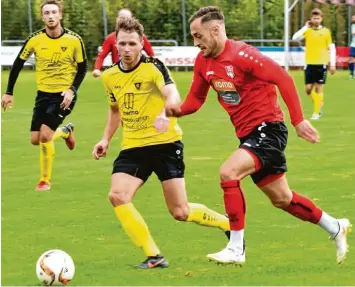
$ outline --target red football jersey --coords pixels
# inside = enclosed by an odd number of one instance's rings
[[[227,40],[223,52],[215,58],[204,58],[201,53],[197,56],[194,68],[194,72],[193,81],[189,92],[184,102],[181,107],[182,115],[190,114],[195,112],[202,106],[206,99],[210,85],[217,93],[219,102],[228,113],[236,130],[237,137],[240,138],[246,136],[257,126],[264,122],[269,122],[284,121],[283,113],[278,102],[275,84],[277,86],[289,110],[292,124],[295,126],[304,119],[300,102],[292,77],[278,64],[268,57],[263,55],[255,48],[241,41]]]
[[[104,60],[109,53],[111,52],[112,63],[117,63],[119,59],[119,55],[116,43],[116,32],[112,32],[107,36],[102,45],[101,49],[98,54],[94,65],[94,69],[96,69],[101,70]],[[148,56],[154,56],[154,52],[151,44],[146,36],[147,35],[143,35],[144,46],[143,47]]]

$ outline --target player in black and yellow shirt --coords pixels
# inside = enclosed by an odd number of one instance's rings
[[[155,243],[143,218],[131,202],[136,192],[154,172],[161,182],[168,209],[174,218],[181,221],[188,221],[207,226],[218,227],[228,235],[230,229],[228,218],[200,204],[188,203],[186,194],[184,176],[183,145],[181,141],[182,133],[176,118],[168,119],[165,115],[165,104],[179,103],[180,97],[169,71],[159,59],[146,57],[141,54],[143,46],[143,26],[134,18],[126,18],[120,20],[117,25],[117,43],[121,60],[103,73],[102,78],[107,94],[110,106],[103,138],[94,148],[93,153],[94,158],[98,159],[106,154],[110,142],[117,129],[122,126],[122,150],[114,162],[109,197],[118,218],[127,234],[135,244],[143,249],[147,259],[137,267],[144,268],[165,267],[169,266]]]
[[[306,56],[305,75],[306,93],[311,96],[314,106],[314,110],[311,119],[314,120],[318,120],[321,115],[321,109],[323,105],[323,85],[326,83],[327,67],[330,61],[330,70],[331,74],[334,74],[336,70],[336,49],[332,41],[330,30],[321,25],[322,19],[322,13],[320,9],[316,8],[312,10],[311,20],[307,21],[305,26],[293,35],[293,40],[300,40],[305,39]]]
[[[7,90],[2,99],[2,106],[4,110],[13,103],[13,89],[19,74],[26,60],[33,54],[35,54],[36,66],[36,79],[38,90],[31,125],[31,143],[34,145],[40,145],[40,168],[41,172],[40,181],[35,190],[49,190],[52,170],[53,160],[55,152],[53,141],[60,137],[64,139],[69,149],[73,149],[75,144],[73,133],[74,126],[70,123],[63,127],[58,128],[65,118],[73,110],[77,97],[76,93],[85,76],[87,69],[87,63],[84,45],[79,35],[67,29],[63,28],[60,22],[62,18],[62,5],[60,1],[56,0],[44,0],[41,6],[42,19],[45,24],[45,28],[30,35],[19,54],[14,63],[10,73]]]

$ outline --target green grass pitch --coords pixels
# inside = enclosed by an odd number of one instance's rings
[[[79,98],[76,108],[66,121],[71,121],[76,124],[77,148],[70,152],[61,140],[57,140],[52,183],[52,190],[48,192],[35,192],[34,188],[39,178],[39,149],[30,145],[29,130],[36,89],[34,72],[24,70],[19,77],[15,91],[15,107],[2,114],[2,223],[2,280],[1,285],[36,285],[35,264],[40,254],[49,249],[60,248],[72,255],[76,265],[76,273],[72,285],[112,286],[117,285],[166,285],[244,285],[354,285],[355,252],[354,235],[349,236],[350,251],[346,263],[338,267],[335,261],[335,249],[326,232],[311,224],[303,222],[273,207],[265,196],[254,186],[248,177],[242,184],[247,200],[247,221],[246,225],[247,261],[243,269],[232,266],[219,266],[206,260],[206,254],[216,252],[225,247],[227,241],[225,235],[217,229],[206,228],[190,223],[177,222],[170,217],[164,202],[159,181],[153,175],[136,196],[134,203],[147,222],[154,237],[161,250],[170,262],[170,268],[161,270],[138,270],[131,266],[144,260],[144,253],[132,244],[122,229],[107,198],[110,185],[111,166],[120,149],[119,134],[112,140],[107,158],[95,162],[91,156],[92,148],[102,136],[108,108],[102,83],[88,74],[79,92]],[[321,143],[312,145],[298,138],[289,122],[289,117],[285,108],[286,121],[290,131],[287,152],[289,170],[288,179],[293,189],[311,198],[328,213],[337,217],[346,217],[355,223],[354,204],[354,132],[355,96],[354,81],[348,80],[346,72],[339,72],[333,76],[328,75],[328,82],[325,88],[325,102],[324,115],[320,121],[314,123],[321,135]],[[219,166],[237,147],[238,143],[227,115],[218,104],[215,94],[211,92],[206,105],[196,114],[179,120],[184,133],[187,190],[190,202],[197,202],[223,213],[223,195],[219,185]],[[292,72],[299,91],[306,117],[312,114],[312,104],[303,91],[303,72]],[[190,87],[192,74],[187,72],[178,72],[173,75],[183,98]],[[9,72],[2,72],[2,92],[4,92]]]

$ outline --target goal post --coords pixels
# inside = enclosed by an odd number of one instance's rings
[[[290,39],[289,34],[289,22],[290,14],[293,8],[295,7],[299,0],[294,0],[294,1],[290,6],[290,0],[284,0],[284,67],[287,71],[289,68],[289,37]],[[300,0],[302,1],[304,0]]]

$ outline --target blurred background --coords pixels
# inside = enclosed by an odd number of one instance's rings
[[[230,38],[246,40],[256,46],[283,46],[283,42],[285,30],[284,19],[284,0],[151,0],[64,0],[64,26],[79,34],[84,40],[91,65],[95,59],[98,48],[102,43],[106,35],[114,31],[117,10],[121,8],[129,8],[145,27],[145,33],[153,44],[158,46],[165,45],[192,46],[192,42],[189,33],[188,19],[200,6],[217,5],[222,8],[225,14],[227,33]],[[289,0],[289,6],[295,4],[289,15],[289,37],[304,25],[305,21],[309,18],[310,12],[315,7],[321,8],[324,14],[324,25],[332,31],[333,40],[337,46],[348,46],[350,42],[350,18],[355,12],[354,0],[320,0],[316,1],[306,0],[297,1]],[[40,6],[41,0],[2,0],[1,34],[2,46],[19,45],[23,43],[29,34],[44,27],[40,17]],[[298,45],[291,42],[290,46]],[[172,40],[166,42],[161,40]]]

